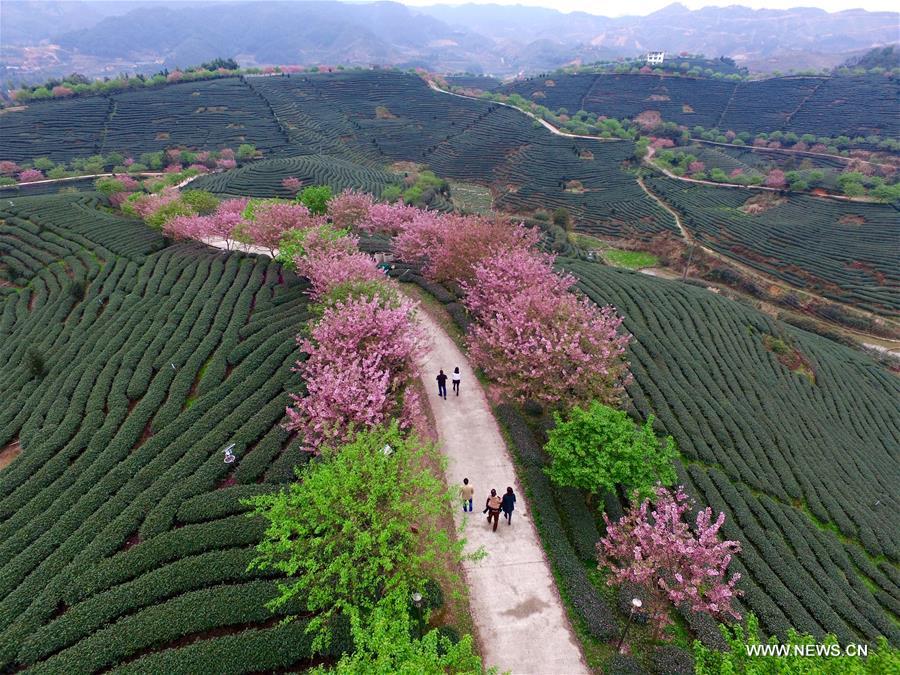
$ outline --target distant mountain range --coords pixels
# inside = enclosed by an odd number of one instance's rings
[[[36,2],[32,0],[5,0],[0,8],[0,65],[5,67],[5,80],[32,81],[77,70],[88,75],[155,70],[190,65],[219,56],[236,58],[242,65],[319,64],[420,66],[439,71],[485,73],[503,76],[550,69],[573,62],[589,62],[653,50],[732,56],[740,65],[766,70],[833,66],[869,49],[897,42],[900,13],[855,10],[830,14],[820,9],[754,10],[737,6],[692,11],[677,3],[649,15],[612,18],[533,7],[489,5],[439,5],[411,8],[395,2],[356,3],[322,2],[153,2],[130,0],[119,2]]]

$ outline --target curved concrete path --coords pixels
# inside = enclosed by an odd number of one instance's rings
[[[468,477],[475,490],[474,513],[463,513],[461,499],[454,511],[455,526],[468,541],[467,552],[483,547],[488,557],[463,565],[474,623],[486,666],[497,666],[501,672],[537,675],[574,675],[589,672],[570,624],[532,521],[526,499],[517,481],[514,466],[485,394],[462,352],[441,327],[425,311],[420,311],[421,322],[433,342],[421,364],[421,376],[434,417],[440,448],[448,460],[446,479],[451,486],[461,485],[463,477]],[[517,500],[511,527],[501,516],[497,531],[493,533],[482,512],[491,487],[502,494],[508,485],[515,489]],[[448,381],[448,400],[438,398],[436,377],[440,368],[448,375],[458,366],[462,375],[461,394],[456,398]]]

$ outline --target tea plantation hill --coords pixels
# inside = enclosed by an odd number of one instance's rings
[[[136,158],[142,153],[181,147],[215,150],[251,142],[266,155],[276,155],[289,150],[286,137],[265,102],[239,78],[224,78],[149,88],[144,90],[29,103],[25,110],[7,112],[0,117],[0,155],[4,159],[20,162],[43,156],[58,162],[91,155],[118,152]]]
[[[752,308],[691,285],[675,283],[582,260],[559,259],[559,267],[577,276],[579,288],[598,304],[613,303],[625,317],[625,326],[634,336],[628,355],[635,381],[628,386],[629,406],[640,417],[656,414],[659,428],[675,437],[682,458],[677,465],[679,479],[700,504],[726,513],[723,537],[741,541],[742,549],[732,566],[742,574],[740,610],[756,612],[766,633],[784,636],[790,626],[819,636],[833,631],[843,643],[871,642],[880,634],[899,645],[900,584],[896,485],[900,477],[900,414],[894,402],[900,397],[900,383],[895,375],[859,352],[774,320]],[[601,526],[578,491],[554,486],[543,471],[547,461],[539,441],[520,414],[501,408],[500,412],[519,455],[523,477],[541,521],[548,524],[544,534],[563,589],[573,599],[574,610],[587,633],[607,640],[612,620],[601,593],[592,587],[585,570],[593,570]],[[714,623],[688,615],[692,633],[711,645],[720,639]],[[614,520],[621,515],[619,501],[606,497],[605,509]],[[631,595],[625,591],[618,596],[626,614]]]
[[[648,110],[658,111],[665,120],[683,125],[753,133],[779,131],[824,136],[869,136],[900,137],[900,119],[896,113],[896,106],[900,93],[900,83],[895,79],[877,75],[821,77],[790,76],[754,81],[736,81],[637,74],[582,74],[553,74],[521,80],[499,87],[494,93],[510,94],[515,93],[555,111],[562,107],[572,113],[581,110],[619,119],[631,119]]]
[[[24,160],[42,155],[64,158],[116,151],[129,155],[181,146],[211,149],[251,142],[262,152],[262,158],[236,171],[200,178],[194,185],[223,194],[288,195],[280,181],[292,175],[308,184],[327,183],[335,189],[354,188],[379,193],[402,178],[395,172],[397,161],[425,164],[440,176],[489,186],[495,209],[530,215],[537,209],[568,208],[580,230],[598,235],[644,239],[666,231],[680,234],[672,215],[644,192],[636,180],[633,142],[560,137],[511,107],[432,91],[419,77],[393,71],[373,70],[269,77],[224,78],[125,93],[36,103],[0,115],[0,158]],[[682,216],[688,232],[727,256],[820,294],[886,316],[896,316],[896,246],[889,246],[899,216],[891,207],[790,196],[783,205],[752,217],[739,211],[752,190],[696,186],[655,178],[646,184]],[[896,135],[898,121],[893,112],[898,83],[885,77],[777,78],[753,83],[637,75],[566,75],[511,84],[526,95],[543,91],[545,105],[567,104],[572,111],[593,95],[597,111],[610,116],[632,116],[652,105],[686,124],[706,123],[714,126],[740,112],[749,120],[765,120],[764,127],[805,118],[812,133],[852,132],[837,126],[858,122],[846,105],[865,105],[869,128],[855,131]],[[761,100],[776,108],[761,111]]]
[[[50,672],[122,668],[131,672],[301,669],[313,659],[303,621],[281,627],[263,605],[273,594],[274,579],[245,573],[262,526],[242,516],[239,497],[275,488],[304,458],[279,426],[288,395],[300,385],[288,368],[297,351],[293,339],[308,318],[304,286],[266,258],[216,251],[194,244],[170,244],[140,223],[101,211],[96,195],[84,193],[4,199],[0,219],[0,452],[23,451],[0,478],[0,668]],[[890,489],[900,481],[896,460],[900,434],[897,379],[865,355],[789,327],[704,289],[674,284],[588,262],[561,260],[592,300],[617,304],[634,336],[630,357],[636,381],[628,389],[636,413],[655,413],[682,451],[681,478],[700,500],[728,513],[725,535],[745,543],[736,567],[745,575],[743,607],[757,612],[766,630],[783,634],[789,625],[816,633],[833,630],[846,642],[869,642],[879,633],[900,645],[896,623],[900,602],[897,502]],[[585,593],[595,593],[583,573],[591,567],[598,528],[576,493],[557,491],[536,496],[538,509],[559,508],[564,516],[553,554],[575,556],[560,581],[566,588],[579,569]],[[222,449],[234,442],[237,466],[223,463]],[[594,607],[587,596],[577,607]]]
[[[648,179],[647,186],[681,214],[682,223],[698,241],[742,263],[808,291],[888,317],[900,316],[900,212],[894,205],[871,203],[850,203],[798,194],[784,196],[760,213],[750,215],[742,208],[754,193],[739,189],[697,184],[661,177]]]
[[[420,78],[391,71],[360,72],[283,77],[233,78],[181,84],[105,97],[98,96],[30,104],[26,109],[0,115],[0,158],[22,161],[43,155],[58,160],[116,151],[131,155],[178,146],[212,149],[248,142],[255,144],[265,159],[291,159],[312,155],[317,168],[283,164],[259,164],[242,173],[237,185],[253,190],[277,191],[284,176],[329,179],[336,188],[351,186],[376,192],[390,179],[384,175],[385,165],[399,160],[425,163],[440,176],[491,185],[497,207],[517,212],[565,206],[594,233],[618,234],[625,228],[648,234],[675,227],[672,217],[646,196],[623,166],[634,154],[630,141],[604,144],[556,137],[511,108],[434,93]],[[569,180],[582,186],[576,191],[566,189]],[[228,191],[236,188],[215,183],[217,190]]]
[[[303,620],[281,627],[264,604],[276,594],[273,577],[246,571],[264,526],[243,516],[238,498],[268,490],[293,477],[292,467],[305,459],[280,426],[288,398],[285,389],[299,386],[289,368],[297,354],[293,339],[308,318],[304,284],[283,279],[280,268],[267,258],[227,253],[192,244],[165,245],[163,238],[141,223],[99,211],[96,197],[84,193],[3,200],[0,228],[0,452],[22,451],[0,478],[0,672],[29,667],[32,672],[96,672],[121,664],[130,672],[264,671],[309,663],[313,656]],[[233,443],[239,464],[224,464],[222,448]]]

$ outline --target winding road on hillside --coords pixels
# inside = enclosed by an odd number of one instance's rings
[[[482,548],[488,554],[483,560],[464,563],[464,573],[469,590],[469,600],[481,652],[486,666],[497,666],[501,672],[547,675],[558,674],[575,675],[589,672],[570,624],[531,516],[528,502],[516,478],[515,468],[485,394],[466,358],[448,334],[426,312],[419,312],[423,327],[431,339],[431,345],[421,364],[421,377],[434,418],[440,449],[447,458],[446,479],[450,486],[461,485],[463,477],[468,477],[475,490],[474,514],[463,513],[460,500],[454,512],[454,522],[459,535],[467,540],[467,553]],[[501,494],[511,485],[518,496],[511,526],[501,517],[497,531],[493,533],[482,512],[491,487]],[[435,378],[440,368],[449,375],[457,365],[462,375],[461,392],[457,398],[450,389],[447,401],[438,397]]]

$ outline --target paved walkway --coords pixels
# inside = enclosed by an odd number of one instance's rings
[[[483,546],[488,555],[482,561],[465,563],[464,572],[469,589],[471,610],[486,666],[497,666],[500,670],[537,675],[573,675],[589,672],[567,617],[541,546],[523,492],[515,479],[514,466],[484,393],[461,351],[443,329],[423,311],[419,315],[433,343],[422,364],[422,378],[434,416],[441,450],[448,459],[447,480],[451,486],[459,484],[467,476],[475,489],[474,514],[463,514],[461,502],[453,514],[457,531],[465,524],[463,535],[468,541],[468,552]],[[493,532],[481,513],[491,487],[503,494],[508,486],[514,487],[518,499],[510,527],[501,516],[497,532]],[[462,380],[460,397],[456,397],[448,380],[448,400],[437,397],[436,375],[441,367],[448,376],[457,365],[460,369]]]

